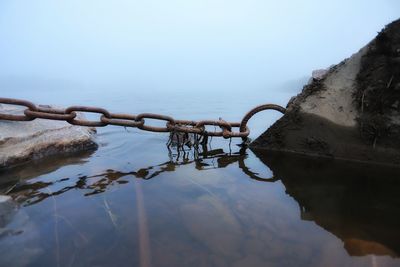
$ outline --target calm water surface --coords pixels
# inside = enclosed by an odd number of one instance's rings
[[[400,244],[400,203],[397,192],[400,188],[399,171],[330,162],[319,162],[278,155],[258,155],[237,146],[239,140],[212,139],[209,145],[196,153],[192,150],[180,151],[175,148],[167,150],[168,135],[114,127],[98,129],[99,148],[95,151],[33,163],[0,174],[2,191],[11,194],[20,207],[1,219],[0,266],[269,266],[399,266]],[[145,103],[139,95],[128,99],[106,91],[105,98],[83,97],[83,101],[94,102],[116,111],[138,112],[155,110],[180,118],[215,118],[215,114],[231,120],[238,120],[251,103],[259,103],[256,98],[240,99],[228,95],[209,99],[186,99],[181,94],[171,97],[164,95]],[[280,115],[272,113],[257,116],[251,126],[257,134]],[[71,99],[66,98],[58,102],[70,103]],[[48,93],[49,100],[55,97]]]
[[[237,147],[239,140],[214,139],[201,151],[167,149],[168,135],[110,126],[97,129],[98,150],[62,157],[54,157],[0,173],[0,192],[13,196],[16,208],[0,215],[0,266],[247,266],[400,266],[400,229],[399,171],[336,162],[308,160],[279,155],[260,155]],[[166,114],[179,119],[222,119],[238,122],[248,110],[258,104],[273,103],[284,105],[299,91],[313,69],[326,67],[347,57],[371,40],[385,24],[398,17],[398,1],[310,1],[125,1],[15,1],[1,0],[0,8],[0,96],[28,99],[39,104],[100,106],[115,112],[133,113],[150,112]],[[254,139],[281,115],[271,111],[256,115],[249,125]]]

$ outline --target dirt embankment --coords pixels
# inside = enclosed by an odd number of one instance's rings
[[[303,88],[303,91],[289,102],[286,114],[251,144],[252,150],[276,150],[323,157],[337,158],[388,164],[400,164],[400,19],[388,25],[380,32],[376,38],[354,55],[331,68],[322,79],[314,80]]]

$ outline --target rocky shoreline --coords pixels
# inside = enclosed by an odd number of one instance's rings
[[[63,121],[56,121],[37,119],[36,120],[19,122],[11,121],[0,121],[0,170],[9,168],[36,160],[57,155],[64,155],[94,149],[98,146],[94,140],[96,130],[92,128],[76,126],[71,125]],[[22,107],[11,107],[1,106],[0,111],[11,114],[20,114],[24,111]],[[82,114],[77,115],[82,118]]]

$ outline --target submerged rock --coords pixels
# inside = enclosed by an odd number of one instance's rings
[[[95,129],[86,127],[74,126],[62,121],[57,121],[38,119],[26,122],[0,121],[0,169],[7,168],[20,164],[50,156],[57,155],[61,155],[96,148],[96,144],[94,140]],[[4,104],[0,109],[2,113],[19,114],[23,113],[23,108],[15,107],[6,107]],[[79,117],[81,118],[84,116],[80,114]]]
[[[0,238],[4,231],[4,227],[8,224],[16,210],[16,205],[10,196],[4,195],[0,195]]]
[[[400,108],[398,104],[400,100],[400,49],[400,19],[388,25],[376,38],[354,55],[339,64],[332,67],[326,72],[320,71],[314,73],[311,83],[307,84],[299,95],[291,99],[287,106],[287,113],[250,145],[253,150],[267,150],[291,152],[309,155],[381,163],[400,164]]]
[[[0,195],[0,254],[2,255],[0,258],[0,266],[27,266],[45,252],[40,241],[40,234],[37,227],[26,212],[19,208],[19,205],[10,196],[4,195]]]

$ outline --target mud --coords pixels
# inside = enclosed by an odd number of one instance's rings
[[[400,53],[400,19],[389,25],[379,33],[375,40],[369,45],[369,49],[366,55],[362,59],[362,66],[357,78],[358,83],[357,90],[354,96],[356,105],[361,115],[358,117],[361,137],[366,143],[373,144],[379,143],[399,149],[400,147]]]

